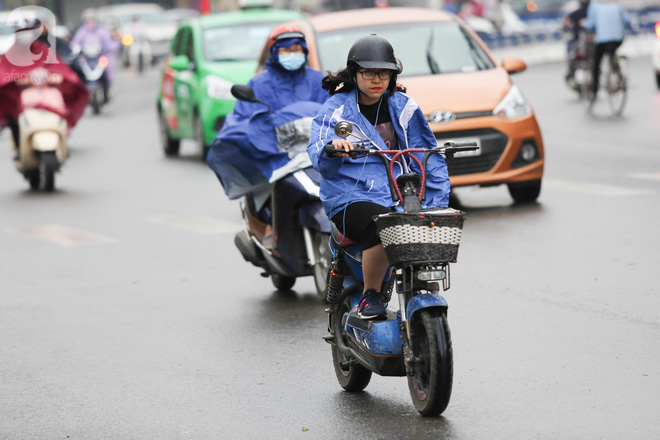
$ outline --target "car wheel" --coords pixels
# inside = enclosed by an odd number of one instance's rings
[[[200,157],[202,161],[206,161],[210,147],[206,144],[205,139],[203,124],[199,115],[200,114],[195,114],[194,118],[194,122],[195,138],[199,148],[200,152]]]
[[[164,152],[167,157],[173,157],[178,155],[180,147],[180,140],[173,138],[170,136],[167,122],[165,116],[162,111],[159,111],[159,124],[161,141]]]
[[[656,72],[655,77],[656,75],[656,83],[658,88],[660,89],[660,72]]]
[[[541,188],[541,179],[537,180],[524,182],[512,183],[508,184],[508,189],[511,196],[515,202],[520,203],[527,203],[532,202],[536,200],[540,194]]]

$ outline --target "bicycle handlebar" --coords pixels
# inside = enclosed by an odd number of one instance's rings
[[[420,202],[425,199],[426,191],[426,167],[429,157],[434,154],[441,154],[451,158],[454,154],[464,151],[471,151],[479,149],[477,142],[463,142],[447,141],[443,145],[430,149],[421,148],[398,150],[382,150],[374,148],[366,148],[359,144],[351,144],[353,148],[348,154],[352,159],[373,155],[377,155],[383,162],[387,168],[388,178],[390,185],[390,189],[396,202],[403,200],[399,187],[395,184],[395,180],[393,174],[393,167],[396,160],[401,156],[405,155],[416,161],[419,166],[421,178],[420,184],[419,199]],[[324,148],[328,157],[337,157],[339,154],[346,153],[345,150],[339,150],[335,149],[332,143],[327,143]],[[421,161],[411,153],[426,153]],[[392,155],[392,158],[388,160],[386,155]]]

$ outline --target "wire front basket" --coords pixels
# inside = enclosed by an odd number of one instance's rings
[[[380,239],[384,247],[390,263],[395,266],[400,266],[410,264],[434,262],[456,262],[461,236],[464,219],[464,212],[449,208],[437,208],[413,213],[388,213],[374,217]]]

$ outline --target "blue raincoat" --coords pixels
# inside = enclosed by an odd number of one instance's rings
[[[323,177],[320,188],[320,196],[327,214],[331,218],[341,211],[348,204],[361,201],[368,201],[388,207],[394,206],[387,178],[387,171],[382,161],[376,156],[355,159],[339,157],[333,158],[328,157],[324,150],[325,145],[338,138],[333,131],[337,121],[344,120],[357,124],[369,140],[364,146],[371,148],[387,149],[383,140],[376,130],[359,111],[355,92],[336,93],[323,106],[313,122],[311,134],[307,150],[314,167]],[[384,95],[388,102],[391,119],[398,138],[399,149],[414,148],[433,148],[437,146],[435,138],[429,127],[419,106],[406,94],[399,92]],[[447,206],[450,189],[450,185],[446,163],[441,155],[435,154],[427,161],[427,191],[425,205],[429,207]],[[394,165],[395,178],[402,173],[412,171],[419,173],[419,167],[414,160],[408,158]],[[356,144],[360,141],[352,135],[347,138]],[[355,127],[353,133],[364,137]],[[415,154],[421,161],[424,153]]]
[[[294,72],[286,71],[270,59],[266,64],[266,70],[250,80],[248,84],[254,91],[257,99],[269,104],[271,112],[265,104],[238,101],[233,112],[228,115],[223,127],[212,144],[206,161],[217,175],[229,199],[236,199],[248,193],[265,189],[275,180],[284,174],[277,170],[285,170],[290,161],[308,161],[307,155],[298,155],[295,147],[280,147],[275,136],[275,129],[295,120],[316,115],[322,103],[328,99],[328,93],[320,87],[323,74],[310,68],[304,67]]]

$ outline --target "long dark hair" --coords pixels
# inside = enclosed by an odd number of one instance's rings
[[[353,62],[349,62],[346,68],[340,70],[333,74],[331,71],[326,71],[326,75],[322,81],[322,88],[328,91],[330,95],[349,92],[357,88],[356,75],[358,74],[359,66]],[[406,92],[406,88],[400,84],[397,83],[398,72],[393,71],[387,89],[391,94],[395,91]]]

